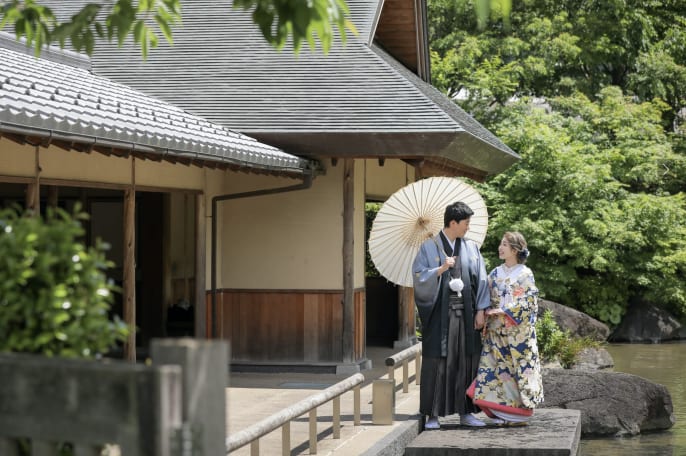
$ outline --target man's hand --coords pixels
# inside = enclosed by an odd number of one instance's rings
[[[456,259],[457,258],[453,256],[451,257],[446,257],[446,258],[443,264],[437,271],[437,273],[439,276],[449,269],[455,266]]]

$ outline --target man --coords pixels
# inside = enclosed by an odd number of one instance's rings
[[[440,429],[438,417],[459,413],[462,426],[485,426],[484,422],[472,414],[478,410],[466,395],[466,390],[476,376],[481,348],[480,330],[484,324],[484,311],[490,304],[485,266],[477,243],[463,238],[469,228],[470,218],[474,213],[465,203],[457,202],[447,206],[444,215],[444,229],[423,243],[413,263],[413,273],[415,300],[421,321],[423,362],[421,370],[420,403],[420,413],[428,416],[424,429]]]

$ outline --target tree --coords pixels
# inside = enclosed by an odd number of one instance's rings
[[[608,88],[601,92],[601,103],[595,103],[581,95],[573,99],[566,97],[551,99],[549,110],[524,100],[503,107],[496,134],[521,154],[522,160],[505,172],[478,186],[487,200],[490,214],[488,237],[483,250],[491,264],[497,264],[497,244],[503,231],[516,230],[523,232],[530,242],[531,257],[529,263],[536,272],[537,283],[547,298],[581,310],[610,324],[617,324],[630,301],[641,296],[682,315],[686,313],[686,297],[681,287],[686,271],[686,252],[681,241],[686,233],[686,206],[683,194],[665,191],[671,184],[661,173],[675,162],[683,162],[682,158],[672,152],[667,135],[660,131],[660,103],[637,103],[616,88]]]
[[[589,0],[524,0],[513,3],[509,28],[501,21],[491,21],[482,29],[474,19],[469,1],[431,0],[429,10],[433,81],[522,156],[522,161],[479,186],[486,198],[491,216],[484,254],[495,265],[495,250],[504,230],[520,230],[530,240],[533,256],[529,259],[544,296],[584,311],[610,324],[618,323],[627,305],[634,299],[647,299],[686,318],[686,294],[679,288],[686,277],[686,250],[680,240],[686,232],[686,206],[682,192],[686,181],[685,144],[681,124],[682,90],[686,69],[686,14],[676,1],[629,0],[601,2]]]
[[[466,0],[429,0],[430,38],[434,54],[432,60],[436,84],[449,93],[457,93],[463,88],[470,93],[473,101],[482,97],[493,103],[505,103],[513,97],[526,96],[548,97],[573,94],[578,91],[593,99],[603,87],[614,85],[642,100],[660,99],[671,107],[662,113],[665,126],[675,132],[681,119],[678,115],[686,100],[684,90],[686,79],[686,15],[681,1],[625,0],[611,0],[600,2],[593,0],[523,0],[513,3],[509,17],[512,26],[505,26],[502,21],[492,20],[482,30],[473,15],[471,2]]]

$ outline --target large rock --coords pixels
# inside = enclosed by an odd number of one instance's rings
[[[600,347],[597,348],[593,347],[589,347],[584,349],[577,355],[575,363],[571,367],[571,369],[580,370],[599,370],[614,368],[614,361],[607,349]]]
[[[543,376],[545,399],[543,407],[551,407],[581,410],[581,429],[582,437],[636,435],[643,432],[669,429],[675,422],[671,397],[666,387],[637,376],[625,373],[581,370],[546,369]]]
[[[644,302],[636,302],[630,306],[621,322],[608,339],[613,342],[648,343],[658,343],[664,341],[672,340],[680,337],[682,326],[677,319],[664,310],[650,303]]]
[[[610,330],[608,326],[584,313],[566,306],[550,301],[541,299],[539,302],[539,309],[538,314],[540,318],[547,309],[551,310],[554,319],[562,331],[567,330],[574,336],[587,337],[599,341],[605,341],[610,333]]]

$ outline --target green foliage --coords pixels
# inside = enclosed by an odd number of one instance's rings
[[[365,204],[365,231],[366,235],[365,239],[369,239],[369,235],[375,218],[383,203],[367,202]],[[368,247],[365,250],[365,277],[379,277],[381,276],[374,264],[371,258]]]
[[[36,56],[40,55],[42,46],[57,43],[64,48],[67,38],[75,50],[92,55],[96,38],[106,38],[111,42],[115,36],[120,47],[128,36],[132,35],[135,43],[140,46],[143,57],[147,57],[148,49],[157,46],[158,37],[153,28],[149,26],[149,21],[154,21],[163,35],[171,43],[172,39],[171,26],[181,21],[180,0],[139,0],[136,5],[130,0],[118,0],[113,3],[88,3],[67,21],[59,23],[51,9],[41,5],[34,0],[18,1],[5,1],[0,8],[0,29],[12,23],[17,38],[26,37],[27,45],[34,47]]]
[[[289,0],[234,0],[233,7],[245,10],[253,9],[252,16],[266,40],[279,49],[283,48],[288,39],[292,36],[293,50],[298,53],[303,41],[307,41],[311,49],[315,48],[315,35],[319,37],[322,47],[325,52],[329,50],[334,36],[334,26],[337,27],[343,41],[346,41],[346,29],[356,34],[357,30],[348,18],[349,10],[344,0],[310,0],[306,2]]]
[[[509,18],[511,26],[503,19],[494,18],[484,26],[473,15],[473,2],[465,0],[429,0],[429,33],[433,51],[432,68],[439,70],[434,83],[449,94],[468,88],[471,104],[482,97],[502,105],[513,97],[529,96],[548,97],[581,93],[592,99],[605,87],[613,85],[643,101],[659,98],[671,107],[662,113],[665,127],[673,130],[681,121],[677,114],[686,100],[684,89],[686,78],[686,14],[681,2],[645,0],[612,0],[601,2],[586,0],[525,0],[513,2]]]
[[[561,352],[566,340],[567,336],[559,327],[555,321],[550,310],[546,310],[536,323],[536,332],[537,344],[541,358],[548,360],[552,360]]]
[[[0,335],[0,351],[40,353],[50,356],[77,357],[94,357],[104,353],[128,334],[128,327],[118,318],[111,320],[107,314],[113,299],[114,286],[105,276],[106,268],[110,266],[104,255],[105,246],[101,244],[94,248],[87,248],[78,240],[85,234],[79,220],[86,216],[76,213],[73,217],[61,209],[49,210],[46,219],[21,214],[18,209],[5,209],[0,212],[0,251],[4,252],[0,259]]]
[[[556,323],[550,310],[546,310],[541,317],[537,320],[536,327],[537,344],[541,358],[548,361],[558,359],[563,368],[569,368],[575,364],[578,356],[581,351],[587,348],[596,348],[600,346],[599,342],[595,341],[588,337],[579,338],[577,337],[572,337],[569,331],[562,331]]]
[[[634,0],[627,2],[554,1],[544,0],[513,2],[510,30],[494,20],[481,30],[473,15],[470,1],[430,0],[429,5],[433,82],[451,96],[458,96],[459,104],[522,156],[520,162],[478,186],[489,206],[489,234],[482,249],[488,263],[497,264],[497,245],[504,231],[519,230],[526,236],[532,254],[528,263],[535,272],[538,285],[546,297],[587,313],[611,325],[619,322],[631,298],[646,299],[680,316],[686,316],[686,294],[681,290],[686,274],[686,250],[681,241],[686,233],[686,202],[682,193],[686,182],[686,142],[679,112],[684,104],[683,90],[686,72],[686,12],[675,3]]]
[[[13,25],[16,38],[26,37],[27,44],[34,47],[36,56],[40,55],[43,46],[56,43],[63,47],[68,39],[75,50],[92,55],[97,37],[113,41],[115,38],[120,47],[128,36],[132,36],[135,43],[140,46],[142,55],[145,59],[150,49],[158,45],[158,33],[162,34],[168,42],[172,43],[172,28],[181,22],[181,0],[117,0],[113,2],[95,2],[86,4],[67,21],[60,23],[50,9],[33,0],[13,0],[0,3],[0,31],[7,25]],[[308,42],[311,48],[315,48],[315,35],[319,38],[325,52],[329,50],[336,28],[345,42],[346,30],[357,34],[354,26],[347,17],[349,12],[344,0],[313,0],[305,2],[296,0],[235,0],[232,7],[252,11],[252,18],[268,42],[280,50],[291,37],[294,51],[298,52],[303,41]],[[227,1],[227,8],[231,7]]]

